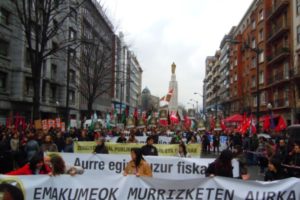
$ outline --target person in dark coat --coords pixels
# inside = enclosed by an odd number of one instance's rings
[[[210,177],[214,176],[233,177],[233,173],[232,171],[233,167],[231,162],[233,158],[233,153],[229,150],[225,149],[227,150],[223,150],[218,158],[212,163],[210,163],[206,171],[206,176]]]
[[[153,147],[154,141],[154,140],[153,136],[149,136],[146,141],[148,143],[141,148],[142,154],[146,156],[149,155],[154,156],[158,156],[158,152],[156,147],[154,145]]]
[[[101,154],[107,154],[109,153],[107,147],[105,145],[105,139],[103,138],[98,138],[96,142],[97,144],[94,150],[94,153]]]
[[[268,168],[266,172],[265,173],[264,181],[271,181],[283,179],[285,176],[283,172],[284,172],[282,168],[280,160],[274,158],[270,160],[268,164]]]

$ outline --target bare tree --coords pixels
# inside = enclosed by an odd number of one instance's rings
[[[81,54],[79,60],[77,64],[79,75],[78,73],[79,79],[78,77],[79,82],[77,86],[79,93],[86,99],[87,103],[87,110],[89,114],[92,113],[93,105],[97,98],[104,94],[109,94],[112,88],[113,82],[112,76],[113,72],[112,61],[113,55],[112,44],[103,40],[91,39],[82,39],[80,49],[81,47]]]
[[[63,30],[65,21],[72,15],[74,11],[80,7],[84,0],[76,3],[71,3],[71,1],[61,0],[13,0],[16,9],[17,17],[19,20],[26,39],[27,52],[31,67],[34,94],[33,95],[33,119],[40,119],[40,88],[42,67],[45,60],[59,51],[65,49],[69,45],[75,41],[69,38],[68,34],[68,30]],[[66,38],[59,42],[57,46],[50,45],[53,38],[63,33],[67,31]]]

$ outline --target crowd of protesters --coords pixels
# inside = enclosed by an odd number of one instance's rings
[[[159,136],[168,136],[172,137],[170,143],[179,145],[177,157],[191,157],[187,151],[186,144],[201,143],[203,154],[214,154],[219,156],[213,164],[209,167],[208,175],[214,174],[224,174],[225,172],[218,173],[217,171],[220,167],[213,166],[223,166],[225,161],[226,167],[221,167],[223,170],[232,168],[228,161],[235,157],[240,162],[240,178],[245,179],[250,177],[246,166],[253,165],[258,165],[260,169],[260,173],[264,176],[266,181],[280,179],[288,177],[300,177],[300,147],[298,143],[289,139],[286,134],[278,134],[272,138],[259,137],[255,134],[241,134],[237,132],[228,133],[216,132],[181,130],[174,130],[172,135],[169,135],[169,130],[155,128],[147,129],[145,128],[141,129],[133,128],[126,131],[116,128],[110,130],[106,129],[101,129],[93,130],[72,128],[66,132],[62,132],[58,129],[51,128],[47,131],[37,130],[33,129],[19,130],[15,128],[7,128],[3,126],[0,129],[0,173],[5,173],[20,169],[25,166],[24,170],[35,171],[37,166],[39,173],[43,173],[48,170],[39,165],[36,156],[38,152],[73,152],[73,141],[96,141],[96,147],[94,153],[109,154],[108,148],[105,145],[105,136],[111,136],[118,137],[117,143],[138,143],[136,136],[148,136],[146,144],[137,152],[133,152],[136,154],[142,153],[142,155],[158,155],[158,151],[153,144],[157,144]],[[227,136],[226,152],[220,152],[220,136]],[[231,177],[232,174],[225,175]]]

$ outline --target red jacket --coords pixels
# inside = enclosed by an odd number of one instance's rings
[[[20,168],[7,173],[5,174],[8,175],[32,175],[34,174],[30,168],[30,167],[29,163],[25,164],[24,166]],[[39,174],[47,174],[51,172],[51,169],[46,165],[45,164],[39,172]]]

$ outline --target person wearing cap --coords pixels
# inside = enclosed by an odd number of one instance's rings
[[[153,136],[148,136],[147,140],[146,141],[147,144],[142,147],[141,150],[143,155],[148,156],[148,155],[153,156],[158,156],[158,152],[156,147],[153,145],[154,141]]]
[[[101,154],[107,154],[109,153],[107,147],[105,145],[105,139],[103,138],[99,138],[96,140],[96,144],[97,144],[94,150],[94,153]]]

